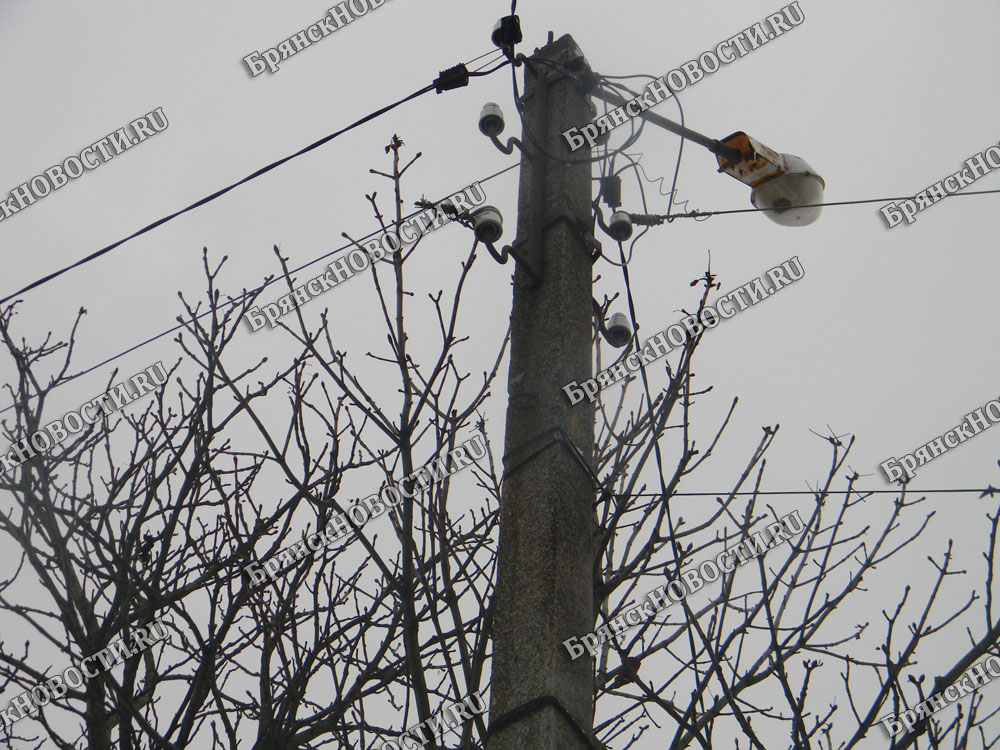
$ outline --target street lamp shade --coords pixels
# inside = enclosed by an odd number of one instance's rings
[[[823,196],[826,182],[801,158],[790,154],[779,153],[739,131],[721,142],[738,149],[743,157],[737,162],[717,154],[720,170],[753,187],[750,201],[773,221],[784,226],[805,226],[814,222],[821,215]]]
[[[825,185],[824,180],[810,168],[802,158],[788,154],[782,154],[789,170],[763,182],[751,191],[751,201],[754,206],[763,209],[770,209],[764,213],[776,223],[786,226],[804,226],[812,223],[821,215],[823,197]]]

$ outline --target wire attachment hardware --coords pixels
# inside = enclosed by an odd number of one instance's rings
[[[523,37],[520,25],[519,17],[516,15],[511,15],[501,18],[495,25],[491,36],[493,43],[502,50],[507,53],[509,58],[513,53],[514,46],[522,41]]]
[[[461,63],[452,67],[440,72],[438,78],[432,83],[435,87],[436,93],[440,94],[445,91],[452,90],[469,85],[470,74],[464,63]]]

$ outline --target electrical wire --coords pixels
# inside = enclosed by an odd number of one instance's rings
[[[510,60],[505,60],[504,62],[499,64],[495,67],[489,70],[484,71],[480,72],[470,72],[469,75],[471,77],[480,77],[492,74],[494,72],[504,67],[509,64],[512,64]]]
[[[495,50],[492,58],[478,67],[473,71],[470,72],[470,76],[478,74],[478,72],[491,65],[498,62],[505,57],[504,53],[500,50]],[[480,58],[486,56],[481,54]],[[491,53],[487,53],[488,56]]]
[[[156,334],[89,367],[64,379],[50,390],[55,389],[108,364],[124,356],[185,327],[184,322],[178,324],[160,333]],[[241,295],[219,303],[216,308],[219,311],[236,304],[284,278],[284,276],[276,276],[257,287]],[[353,242],[321,255],[295,268],[289,270],[289,276],[321,261],[339,252],[356,247]],[[515,163],[476,181],[481,184],[489,181],[519,166],[519,163]],[[381,234],[383,230],[380,228],[358,239],[359,243]],[[211,309],[191,318],[191,322],[201,319],[212,313]],[[18,404],[12,404],[0,410],[0,415],[15,408]],[[421,209],[403,218],[403,222],[421,213],[426,209]]]
[[[620,266],[626,292],[629,314],[633,332],[633,338],[638,349],[638,337],[639,325],[636,318],[636,311],[627,261],[621,241],[618,244],[621,261]],[[650,427],[655,427],[656,416],[654,412],[654,402],[648,376],[643,366],[640,373],[645,396]],[[661,487],[664,493],[666,490],[666,472],[664,466],[664,461],[658,440],[654,438],[654,451]],[[667,523],[673,527],[673,520],[667,508]],[[630,248],[630,256],[635,243],[633,242]],[[622,352],[624,357],[627,352]]]
[[[624,148],[638,140],[642,133],[646,123],[645,119],[637,118],[630,118],[629,122],[630,128],[630,133],[623,146],[611,151],[609,146],[610,142],[610,134],[603,144],[603,158],[600,163],[601,177],[617,174],[615,170],[615,161],[617,156],[624,153]],[[606,82],[609,87],[627,93],[632,93],[625,87],[614,83]],[[602,100],[604,116],[608,117],[609,107],[607,102]],[[594,200],[595,204],[599,203],[602,194],[600,190]]]
[[[812,204],[805,204],[795,208],[822,207],[866,204],[909,200],[914,200],[916,196],[905,196],[829,202]],[[672,218],[688,218],[709,217],[718,215],[748,213],[778,210],[774,208],[762,208],[755,207],[751,208],[710,211],[703,211],[697,210],[682,214],[674,214]],[[1000,189],[991,190],[960,192],[946,194],[944,198],[991,194],[1000,193]],[[663,218],[667,220],[665,216],[659,216]]]
[[[623,153],[622,155],[630,160],[630,164],[620,169],[619,173],[631,169],[635,171],[638,185],[644,180],[655,185],[659,196],[668,198],[668,206],[680,206],[686,209],[691,199],[676,201],[676,183],[672,191],[664,192],[661,188],[667,178],[663,176],[654,178],[647,173],[641,161],[646,157],[640,152],[634,153]],[[703,220],[709,217],[693,217],[697,220]],[[648,211],[643,200],[644,212]],[[670,219],[676,218],[676,214]]]
[[[675,165],[675,168],[670,191],[670,199],[668,203],[666,220],[669,225],[673,220],[671,213],[673,202],[673,198],[676,194],[677,183],[682,159],[684,146],[686,138],[679,138],[678,153]],[[683,109],[679,99],[676,94],[670,87],[669,83],[664,77],[664,84],[671,92],[678,108],[681,127],[685,127],[685,117]]]
[[[611,158],[611,173],[616,175],[630,168],[634,170],[644,212],[648,212],[645,190],[639,175],[648,181],[657,183],[657,192],[662,196],[669,197],[666,222],[670,223],[674,219],[669,215],[673,206],[680,165],[683,153],[684,139],[680,140],[671,190],[665,195],[659,186],[665,180],[664,176],[654,180],[645,175],[645,171],[640,162],[642,154],[636,159],[622,148]],[[599,80],[609,88],[624,92],[633,98],[640,95],[623,84],[616,84],[613,79],[638,78],[656,79],[647,73],[629,76],[600,76]],[[636,243],[650,230],[646,227],[631,240],[627,257],[622,260],[625,265],[631,260]],[[631,164],[616,171],[614,169],[614,159],[620,154],[626,158]],[[683,108],[675,91],[666,84],[678,107],[682,126],[684,123]],[[605,261],[616,267],[624,267],[607,256],[602,256]],[[598,204],[600,196],[595,199],[595,211],[599,211]],[[640,129],[646,122],[640,117]],[[629,121],[634,123],[637,118],[633,118]]]
[[[817,495],[817,490],[795,490],[767,491],[714,492],[677,492],[671,493],[671,497],[676,496],[721,496],[738,495]],[[969,493],[976,492],[991,496],[996,492],[1000,492],[998,488],[988,487],[984,489],[980,488],[927,489],[908,491],[914,494],[947,493]],[[900,490],[888,490],[852,490],[859,494],[899,494]],[[628,497],[661,497],[663,493],[628,493]],[[838,494],[834,490],[826,494]]]
[[[671,213],[672,211],[683,154],[684,146],[686,138],[679,138],[678,151],[670,192],[669,191],[670,200],[668,201],[667,212],[663,219],[669,224],[677,217]],[[683,107],[677,94],[670,86],[670,84],[664,78],[663,83],[670,92],[678,108],[679,118],[681,127],[685,127],[685,116]],[[634,97],[639,97],[638,93],[631,90],[624,86],[620,86],[625,89]],[[628,77],[646,77],[655,80],[655,77],[645,74]],[[614,85],[609,80],[609,84]]]
[[[617,75],[609,75],[601,74],[601,79],[614,80],[625,80],[633,78],[643,78],[651,80],[656,80],[658,77],[650,74],[641,73],[639,74]]]
[[[500,51],[494,48],[464,63],[467,66],[487,56],[494,55]]]
[[[524,131],[532,145],[548,158],[558,162],[569,164],[592,164],[606,158],[602,155],[584,158],[566,158],[550,153],[545,147],[543,142],[538,138],[525,119],[514,67],[512,67],[512,83],[514,104]],[[535,57],[530,59],[522,55],[518,55],[516,59],[522,62],[530,68],[533,62],[540,62],[550,65],[570,77],[577,78],[576,74],[566,70],[560,63],[544,58]],[[630,147],[637,136],[631,136],[618,150]]]
[[[270,171],[299,156],[314,150],[339,136],[367,123],[405,103],[436,89],[436,85],[432,83],[393,103],[385,106],[359,119],[347,126],[312,143],[292,154],[272,162],[241,179],[169,215],[149,224],[128,236],[105,247],[73,263],[47,275],[8,295],[0,300],[1,305],[28,291],[37,288],[74,269],[92,261],[114,250],[128,241],[144,234],[168,222],[173,219],[221,197],[232,190]],[[492,69],[484,72],[469,73],[469,77],[489,75],[510,62],[506,61]]]
[[[667,178],[664,176],[654,178],[647,173],[642,163],[645,154],[636,151],[634,154],[626,153],[622,155],[630,159],[631,164],[619,170],[619,172],[623,172],[629,169],[634,169],[637,175],[640,175],[642,180],[656,185],[658,194],[662,197],[670,197],[670,205],[686,206],[691,200],[676,201],[672,191],[664,192],[661,188],[662,184]],[[671,218],[677,218],[676,214]],[[644,212],[648,209],[644,208]]]
[[[634,171],[644,213],[648,213],[648,206],[645,194],[645,189],[642,183],[643,179],[656,185],[658,194],[663,197],[669,197],[668,205],[673,203],[674,193],[665,193],[659,188],[666,177],[652,178],[647,175],[641,161],[643,154],[637,154],[638,159],[628,152],[620,151],[617,155],[622,156],[631,163],[613,172],[617,175],[630,169]],[[641,231],[634,236],[630,243],[626,263],[631,261],[636,243],[650,230],[652,226],[643,226]],[[600,259],[617,268],[622,265],[603,253]],[[600,194],[594,201],[595,211],[599,211],[599,204]],[[677,205],[686,205],[690,200],[684,200]]]
[[[592,203],[594,218],[603,224],[603,215],[600,208],[600,202],[603,195],[603,179],[610,175],[616,175],[631,167],[624,167],[619,170],[615,171],[615,159],[620,155],[628,159],[634,168],[636,161],[624,149],[640,137],[646,121],[640,118],[631,118],[629,122],[631,129],[630,134],[623,145],[612,152],[609,149],[609,138],[601,146],[603,153],[599,161],[600,177],[596,178],[600,183],[600,187]],[[633,95],[637,95],[625,86],[608,81],[604,77],[600,77],[603,83],[610,88]],[[644,227],[632,240],[629,247],[628,260],[632,258],[632,251],[636,243],[649,231],[649,227]],[[644,212],[648,210],[644,187],[637,175],[637,183]],[[602,254],[601,258],[606,262],[614,266],[620,267],[619,263]],[[605,117],[608,112],[608,102],[603,102]]]
[[[593,220],[600,225],[604,225],[603,214],[600,205],[604,189],[604,179],[609,176],[615,176],[629,167],[615,171],[615,161],[618,156],[622,155],[631,162],[632,158],[622,149],[616,149],[612,154],[609,150],[609,138],[603,145],[604,160],[600,162],[601,180],[599,189],[592,203],[593,211]],[[635,117],[630,122],[631,132],[627,141],[636,141],[646,123],[640,119],[637,127]],[[632,241],[629,247],[629,260],[636,242],[648,231],[649,227],[644,227]],[[647,206],[644,187],[639,180],[638,185],[641,201],[645,211]],[[602,252],[601,259],[615,266],[621,266]],[[608,112],[608,102],[603,102],[605,117]],[[618,84],[609,84],[616,87]]]
[[[605,255],[605,260],[621,269],[633,332],[633,340],[638,342],[637,333],[639,329],[628,269],[628,264],[636,244],[647,232],[648,226],[634,238],[630,244],[627,259],[622,241],[617,242],[621,262],[617,263]],[[666,474],[663,457],[658,440],[654,440],[654,456],[661,487],[661,495],[666,492]],[[641,379],[647,401],[647,407],[651,426],[655,424],[654,403],[648,378],[643,367]],[[620,153],[635,166],[635,160],[625,152],[623,147],[615,152],[607,161],[611,174],[617,174],[614,170],[614,160]],[[635,118],[631,118],[633,132],[627,142],[635,140],[645,123],[642,119],[636,131]],[[645,189],[636,169],[636,177],[642,203],[646,207]],[[635,95],[628,87],[605,80],[605,85]],[[593,204],[596,220],[600,215],[600,191]],[[665,510],[667,523],[671,530],[674,526],[674,521],[668,506]],[[619,362],[632,350],[630,345],[622,353]],[[622,497],[616,493],[610,492],[616,498]],[[602,163],[602,176],[604,172],[604,163]],[[609,150],[605,147],[605,157]],[[608,105],[605,101],[605,113]]]
[[[646,124],[645,118],[630,118],[629,121],[631,128],[630,135],[626,140],[622,147],[616,149],[609,157],[609,167],[611,174],[615,173],[614,166],[615,160],[618,155],[623,153],[624,149],[636,142],[641,135]],[[620,94],[624,93],[631,97],[638,95],[626,86],[609,81],[600,79],[604,85]],[[603,101],[605,117],[609,115],[609,103]],[[610,142],[610,133],[609,135],[606,144]],[[604,150],[607,157],[607,145]]]

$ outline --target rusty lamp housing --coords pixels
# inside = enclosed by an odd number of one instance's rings
[[[754,206],[760,209],[773,221],[784,226],[805,226],[814,222],[821,214],[823,197],[825,182],[802,158],[789,154],[778,153],[741,131],[721,140],[722,144],[738,149],[742,158],[738,162],[718,154],[719,170],[752,187],[751,201]]]

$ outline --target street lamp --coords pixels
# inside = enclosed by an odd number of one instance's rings
[[[770,219],[784,226],[805,226],[815,221],[821,213],[825,181],[800,157],[776,152],[740,130],[720,142],[739,151],[740,156],[716,154],[719,165],[719,170],[752,187],[751,201],[754,206],[763,210]]]
[[[772,220],[784,226],[805,226],[815,221],[820,216],[823,197],[825,182],[802,158],[789,154],[779,153],[740,131],[720,141],[711,138],[645,109],[639,117],[706,148],[715,154],[721,171],[752,187],[751,202]],[[617,94],[598,86],[591,93],[612,105],[625,106],[626,100]]]

